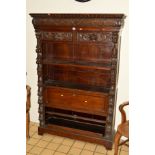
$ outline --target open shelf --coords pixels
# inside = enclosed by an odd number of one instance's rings
[[[77,61],[73,60],[75,61],[67,60],[51,60],[45,59],[47,60],[43,60],[43,64],[52,65],[71,65],[77,67],[75,66],[88,67],[99,69],[102,69],[107,70],[111,69],[111,63],[110,59],[108,62],[107,59],[104,63],[103,61],[101,62],[95,62],[81,61]]]
[[[44,86],[55,86],[67,88],[78,89],[97,92],[109,93],[110,89],[111,88],[106,88],[102,86],[92,86],[76,83],[68,82],[53,80],[48,80],[44,82]]]
[[[103,134],[105,130],[106,117],[102,116],[95,115],[83,113],[73,111],[57,109],[55,108],[47,108],[46,106],[46,111],[45,115],[46,119],[46,124],[48,125],[52,124],[61,126],[65,127],[74,128],[78,129],[83,130],[94,132],[101,133]]]

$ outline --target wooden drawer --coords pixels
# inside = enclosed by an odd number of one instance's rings
[[[80,90],[64,88],[56,87],[49,87],[44,90],[44,102],[46,106],[50,107],[63,109],[76,111],[83,112],[100,115],[105,115],[107,114],[108,102],[108,95],[106,95],[102,93],[93,92]]]

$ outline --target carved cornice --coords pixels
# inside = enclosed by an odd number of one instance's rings
[[[123,14],[91,14],[93,13],[87,14],[88,13],[80,14],[60,14],[56,13],[58,14],[50,13],[30,13],[31,18],[32,17],[37,17],[35,18],[40,17],[38,18],[42,17],[43,18],[45,17],[52,18],[50,17],[55,18],[115,18],[124,19],[126,16]]]
[[[107,26],[114,27],[120,27],[124,25],[124,21],[125,15],[123,14],[30,14],[33,18],[33,23],[34,27],[41,26],[85,26],[102,27],[109,27]]]

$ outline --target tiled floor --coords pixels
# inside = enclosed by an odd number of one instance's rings
[[[86,142],[82,141],[75,140],[63,137],[56,136],[54,135],[44,134],[43,136],[39,136],[37,133],[38,124],[36,123],[31,122],[30,125],[30,138],[27,142],[27,154],[25,155],[114,155],[114,149],[110,151],[107,151],[104,146]],[[124,146],[121,146],[119,149],[119,155],[128,155],[128,147]]]

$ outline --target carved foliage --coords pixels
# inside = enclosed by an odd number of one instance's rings
[[[113,52],[112,57],[113,58],[117,58],[118,51],[118,47],[119,33],[117,32],[113,32],[112,37],[112,41],[114,44]]]
[[[43,32],[42,35],[43,35],[43,39],[48,39],[54,41],[72,41],[72,33],[70,32]]]
[[[98,18],[94,16],[89,18],[89,15],[88,17],[84,17],[84,16],[80,18],[80,17],[75,18],[65,17],[66,18],[61,17],[57,18],[53,16],[48,16],[47,14],[47,17],[41,18],[37,18],[33,19],[33,24],[36,25],[57,26],[74,26],[72,25],[77,26],[91,26],[96,27],[100,26],[104,27],[103,26],[107,27],[108,26],[117,27],[121,27],[123,24],[123,20],[121,19],[110,19]]]
[[[112,40],[114,44],[114,47],[112,53],[112,62],[111,67],[112,65],[111,76],[111,86],[109,96],[109,102],[108,113],[106,125],[105,138],[110,138],[112,134],[113,118],[114,107],[116,87],[116,79],[118,64],[118,51],[119,53],[118,48],[118,42],[119,36],[118,32],[113,32],[113,35]]]
[[[39,108],[38,110],[39,114],[40,126],[44,127],[43,126],[45,125],[44,116],[44,111],[43,100],[42,96],[43,90],[42,83],[43,85],[42,76],[42,56],[41,41],[41,37],[42,33],[40,32],[36,32],[37,44],[36,48],[37,56],[36,62],[37,64],[38,82],[38,100]]]
[[[78,39],[79,41],[83,41],[98,42],[108,42],[112,41],[112,33],[108,32],[110,33],[106,32],[108,33],[104,32],[105,33],[97,32],[82,32],[78,33]]]
[[[114,104],[114,100],[115,96],[114,95],[110,95],[112,96],[109,96],[109,103],[108,114],[106,123],[105,138],[109,139],[112,135],[112,131],[113,119],[113,114]]]

